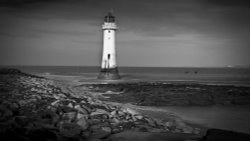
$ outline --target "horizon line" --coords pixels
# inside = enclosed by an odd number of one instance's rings
[[[126,67],[137,68],[141,67],[142,68],[250,68],[250,66],[244,65],[246,66],[242,65],[226,65],[224,66],[118,66],[118,68],[122,68]],[[0,67],[99,67],[101,66],[87,65],[0,65]]]

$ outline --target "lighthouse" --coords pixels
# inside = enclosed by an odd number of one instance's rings
[[[105,16],[103,26],[102,24],[103,36],[103,47],[102,54],[101,69],[99,74],[98,79],[102,79],[111,80],[120,79],[120,77],[118,71],[117,63],[116,59],[116,55],[115,38],[115,33],[118,28],[115,22],[115,18],[110,12]]]

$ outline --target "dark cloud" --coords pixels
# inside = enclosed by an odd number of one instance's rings
[[[2,6],[9,7],[19,7],[17,8],[23,7],[27,4],[32,4],[40,2],[47,2],[50,0],[1,0],[0,2],[0,6],[4,7]]]
[[[250,1],[248,0],[204,0],[207,4],[211,4],[224,7],[239,7],[243,8],[246,7],[250,7]]]
[[[104,14],[111,9],[113,9],[117,18],[118,23],[122,26],[121,30],[132,31],[151,36],[174,36],[174,35],[182,32],[197,33],[211,33],[211,36],[217,35],[219,30],[223,34],[227,34],[231,32],[236,32],[240,31],[245,32],[249,30],[248,26],[250,23],[250,9],[243,8],[249,5],[248,0],[180,0],[176,1],[168,0],[159,0],[155,1],[151,0],[108,0],[103,1],[97,0],[3,0],[2,3],[11,4],[22,4],[20,5],[55,2],[54,4],[50,4],[51,6],[41,13],[39,14],[28,11],[24,14],[15,13],[18,17],[25,16],[28,18],[46,19],[77,19],[75,20],[88,19],[96,22],[90,23],[97,26],[101,24]],[[41,8],[38,6],[32,9]],[[60,3],[60,6],[56,6]]]

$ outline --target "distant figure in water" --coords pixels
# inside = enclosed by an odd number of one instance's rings
[[[185,71],[185,74],[189,74],[190,72],[189,71]],[[194,71],[195,74],[198,74],[198,71]]]

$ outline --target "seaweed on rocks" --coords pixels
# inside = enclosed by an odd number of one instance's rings
[[[223,105],[250,105],[250,87],[242,86],[228,86],[210,85],[191,83],[178,83],[166,84],[162,82],[139,82],[137,83],[128,83],[106,84],[93,84],[87,87],[91,87],[90,91],[94,93],[102,93],[104,96],[103,100],[124,103],[131,103],[136,105],[149,106],[200,106]]]

